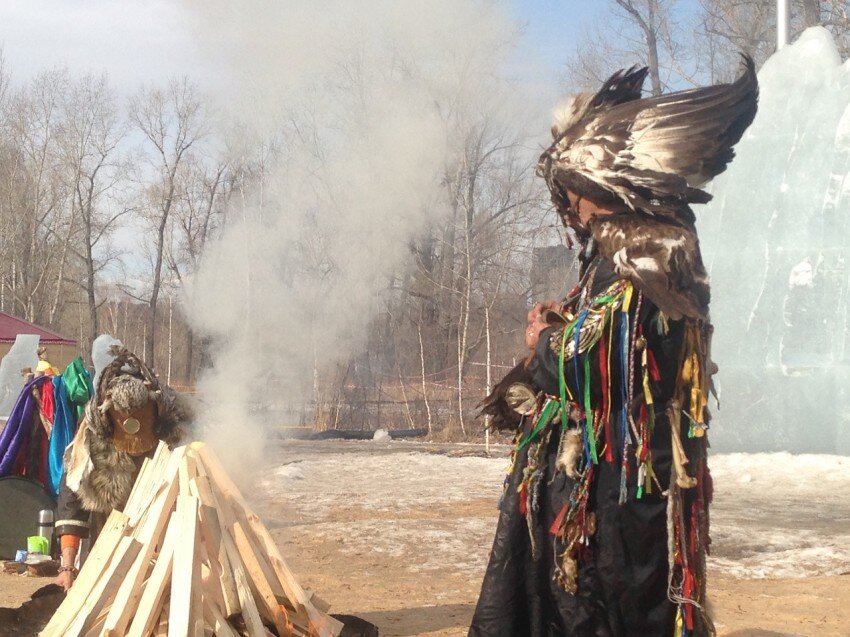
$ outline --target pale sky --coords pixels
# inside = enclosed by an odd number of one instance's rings
[[[8,67],[19,81],[41,70],[64,65],[76,74],[87,71],[108,73],[113,84],[123,93],[131,93],[142,83],[160,81],[165,77],[187,74],[204,86],[210,86],[216,77],[192,43],[193,17],[177,0],[3,0],[0,4],[0,38]],[[607,2],[599,0],[508,0],[503,3],[508,13],[524,26],[526,35],[521,50],[541,60],[554,76],[575,47],[577,37],[585,25],[606,9]]]
[[[65,65],[75,74],[88,71],[108,73],[113,83],[123,92],[130,92],[140,84],[179,74],[188,74],[203,82],[204,70],[188,36],[190,15],[174,0],[146,0],[142,2],[118,0],[4,0],[0,5],[0,41],[3,45],[7,65],[15,78],[24,79],[43,69]]]

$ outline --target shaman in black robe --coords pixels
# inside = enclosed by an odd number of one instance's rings
[[[526,366],[525,382],[533,399],[518,428],[512,466],[505,485],[495,539],[469,635],[473,637],[641,637],[710,634],[710,619],[702,612],[711,481],[705,462],[707,417],[705,401],[710,373],[707,351],[710,326],[696,319],[669,320],[630,282],[617,277],[610,262],[596,255],[587,264],[580,285],[563,304],[563,324],[542,331],[535,353]]]

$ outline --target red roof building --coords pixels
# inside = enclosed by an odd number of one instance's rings
[[[6,355],[19,334],[39,335],[39,344],[48,348],[47,358],[53,365],[62,369],[78,355],[77,348],[77,341],[50,330],[4,312],[0,312],[0,358]]]
[[[40,336],[40,344],[45,345],[64,345],[75,346],[77,342],[75,339],[71,339],[51,330],[39,326],[4,312],[0,312],[0,343],[6,343],[10,344],[14,343],[18,334],[32,334]]]

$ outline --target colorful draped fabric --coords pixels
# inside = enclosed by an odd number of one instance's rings
[[[63,458],[65,449],[72,440],[75,433],[77,424],[92,393],[90,375],[83,365],[82,360],[78,357],[66,369],[61,376],[42,375],[27,383],[21,392],[0,438],[0,476],[17,475],[29,477],[41,483],[54,495],[58,495],[63,471]]]
[[[40,425],[38,420],[39,405],[32,389],[39,389],[50,380],[46,377],[39,377],[25,384],[11,412],[0,438],[0,477],[15,475],[27,476],[39,480],[39,475],[33,475],[33,469],[28,461],[33,457],[37,458],[40,453],[41,437],[38,433]]]
[[[48,455],[49,473],[49,483],[48,487],[51,493],[58,497],[62,475],[64,470],[64,463],[63,459],[65,450],[72,440],[76,431],[77,420],[72,405],[68,399],[64,376],[57,376],[52,379],[56,406]]]

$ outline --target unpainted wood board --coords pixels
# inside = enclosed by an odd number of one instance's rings
[[[63,637],[85,603],[90,593],[106,569],[120,541],[127,529],[129,518],[121,512],[113,511],[108,518],[101,532],[76,580],[74,585],[69,591],[64,600],[40,635],[42,637]]]
[[[282,635],[288,632],[286,615],[277,599],[261,565],[261,558],[255,554],[242,526],[238,522],[232,527],[233,539],[249,578],[250,584],[255,593],[260,605],[265,611],[264,615],[274,624],[278,631]]]
[[[222,543],[227,553],[233,573],[243,617],[250,637],[265,637],[265,631],[244,567],[240,559],[239,554],[229,533],[226,529],[222,528]]]
[[[120,584],[127,575],[141,549],[141,543],[133,537],[127,536],[120,541],[107,571],[92,591],[79,614],[86,616],[87,620],[83,625],[83,631],[87,631],[100,613],[110,605],[118,591]],[[77,637],[77,633],[69,631],[65,637]]]
[[[141,550],[127,576],[121,583],[103,629],[110,634],[122,635],[129,624],[142,593],[143,583],[151,568],[151,560],[170,520],[172,509],[175,505],[177,496],[177,485],[173,479],[159,494],[149,509],[144,523],[137,531],[137,536],[142,545]]]
[[[217,488],[226,497],[218,499],[231,501],[233,509],[244,511],[249,527],[259,542],[262,549],[266,552],[268,559],[297,614],[306,613],[313,628],[319,637],[337,637],[343,627],[342,623],[317,609],[311,604],[303,589],[297,581],[268,531],[246,501],[226,472],[219,460],[209,446],[205,445],[197,449],[208,474]]]
[[[232,627],[224,616],[219,608],[214,605],[209,603],[211,601],[205,598],[205,609],[211,617],[213,631],[216,637],[239,637],[238,633]]]
[[[193,585],[196,578],[195,572],[199,567],[197,558],[198,530],[198,499],[189,495],[178,495],[175,515],[179,521],[179,532],[174,554],[171,586],[169,624],[169,637],[189,637],[194,634],[192,619]]]
[[[221,540],[221,524],[216,509],[203,504],[200,508],[201,533],[213,570],[218,574],[223,600],[223,608],[226,616],[230,616],[241,611],[234,576],[226,550]]]
[[[180,521],[174,513],[169,522],[162,545],[151,573],[145,584],[145,589],[139,600],[132,622],[127,633],[127,637],[145,637],[150,634],[160,617],[164,603],[165,595],[170,585],[173,564],[174,550],[180,531]]]

